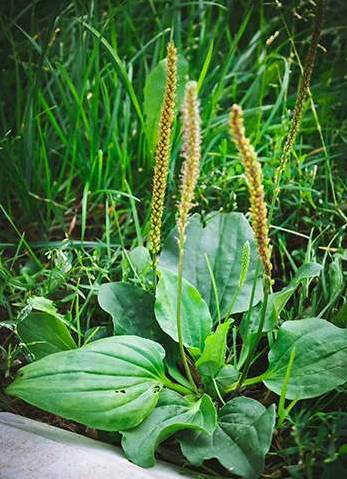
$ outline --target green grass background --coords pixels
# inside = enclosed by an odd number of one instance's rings
[[[1,1],[0,152],[0,318],[6,332],[1,349],[3,370],[9,376],[13,363],[23,354],[10,329],[33,296],[43,296],[53,300],[83,344],[92,327],[108,327],[108,321],[96,306],[97,285],[104,281],[118,279],[123,249],[146,241],[148,226],[153,155],[146,140],[146,118],[143,107],[145,82],[149,73],[165,55],[166,46],[171,34],[180,52],[189,63],[189,77],[199,82],[203,128],[203,155],[196,209],[204,213],[217,209],[247,211],[248,203],[242,168],[228,134],[227,116],[232,102],[240,103],[245,111],[247,130],[263,164],[267,200],[271,201],[275,172],[289,125],[302,66],[310,38],[313,7],[310,1],[194,0],[32,1]],[[281,183],[281,191],[271,226],[277,288],[287,282],[303,260],[316,260],[324,265],[324,272],[319,283],[301,290],[286,313],[289,318],[320,315],[344,327],[347,323],[346,288],[346,184],[347,122],[346,29],[347,5],[344,0],[328,1],[311,91],[300,133]],[[338,411],[345,398],[343,390],[322,403],[318,399],[294,416],[294,430],[288,429],[286,439],[278,439],[277,450],[291,477],[317,477],[317,466],[326,471],[324,460],[340,468],[338,448],[347,428]],[[180,130],[177,122],[174,132],[165,231],[173,226],[180,166]],[[270,46],[266,41],[278,30],[278,36]]]

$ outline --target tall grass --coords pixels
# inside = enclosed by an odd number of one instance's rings
[[[143,92],[147,75],[165,55],[167,41],[172,35],[180,53],[189,61],[189,77],[198,81],[204,142],[197,198],[202,213],[218,208],[247,210],[247,197],[243,171],[235,149],[228,140],[227,109],[235,101],[243,106],[247,130],[263,165],[266,198],[271,201],[275,175],[295,102],[296,87],[310,38],[312,7],[309,2],[286,2],[281,8],[278,3],[220,1],[166,2],[145,0],[122,2],[101,1],[75,2],[57,2],[51,9],[43,2],[11,2],[2,10],[0,47],[4,58],[1,90],[5,93],[0,104],[1,146],[0,177],[1,228],[0,241],[3,247],[3,274],[7,278],[9,267],[18,265],[12,258],[29,257],[34,264],[45,263],[44,251],[67,245],[63,241],[66,236],[74,241],[68,248],[99,248],[107,264],[113,264],[113,249],[144,241],[149,229],[149,210],[153,157],[147,142]],[[299,138],[283,175],[280,200],[274,211],[270,233],[276,255],[273,259],[275,272],[286,280],[305,256],[320,257],[329,264],[334,254],[343,253],[346,215],[345,197],[346,189],[344,158],[347,124],[342,106],[346,95],[343,17],[345,2],[328,4],[317,64]],[[173,205],[179,197],[172,180],[179,174],[181,134],[177,125],[174,130],[167,202]],[[174,218],[166,217],[165,228],[172,226]],[[317,294],[317,306],[323,303],[323,295]],[[278,36],[271,42],[266,42],[278,30]],[[305,306],[304,298],[297,307],[301,311]],[[324,285],[324,297],[328,297],[328,287]]]
[[[272,172],[277,165],[289,122],[289,110],[294,104],[297,80],[310,32],[310,11],[308,3],[299,11],[303,19],[293,15],[295,2],[279,7],[250,2],[174,2],[170,3],[143,1],[125,2],[62,2],[51,15],[42,2],[34,2],[21,9],[15,1],[2,16],[2,50],[9,53],[2,78],[2,91],[8,92],[2,102],[0,114],[2,137],[1,164],[1,202],[21,230],[34,239],[58,237],[69,231],[72,220],[76,217],[74,236],[100,237],[103,233],[90,224],[103,222],[105,201],[109,195],[126,209],[130,202],[123,196],[118,200],[119,191],[132,194],[147,201],[153,161],[146,143],[143,110],[143,91],[146,75],[165,54],[165,47],[171,30],[179,49],[190,61],[190,76],[198,80],[203,105],[204,149],[200,195],[207,209],[223,206],[230,209],[235,207],[235,193],[245,190],[234,149],[228,146],[225,107],[233,101],[240,103],[246,112],[247,129],[252,132],[252,139],[268,170],[268,187],[271,192]],[[332,119],[329,109],[342,90],[343,77],[337,76],[342,38],[338,26],[334,25],[339,13],[334,8],[327,11],[327,26],[322,41],[329,53],[319,52],[323,75],[317,74],[313,89],[312,106],[305,115],[301,139],[286,173],[286,193],[280,208],[292,207],[293,203],[306,210],[315,210],[320,199],[340,217],[340,189],[333,180],[334,168],[339,166],[343,137],[337,115],[329,122],[324,122],[326,116]],[[178,158],[179,143],[176,131],[171,176],[179,171]],[[265,41],[278,29],[279,35],[270,46]],[[298,218],[296,212],[290,223],[294,224]]]

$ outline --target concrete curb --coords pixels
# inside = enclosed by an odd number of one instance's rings
[[[183,477],[173,466],[160,462],[152,469],[143,469],[127,461],[122,452],[119,448],[52,426],[30,419],[10,413],[0,412],[0,479],[115,479],[179,479]]]

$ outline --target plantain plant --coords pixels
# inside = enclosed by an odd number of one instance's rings
[[[300,285],[319,275],[321,268],[317,263],[303,263],[289,285],[273,293],[271,250],[260,163],[245,133],[241,108],[235,104],[231,110],[230,119],[231,133],[243,162],[250,195],[251,226],[244,214],[213,212],[203,219],[199,214],[188,216],[194,203],[194,192],[199,174],[201,136],[197,84],[191,81],[186,84],[182,110],[183,136],[183,162],[177,224],[162,244],[161,233],[176,85],[176,50],[171,42],[168,49],[167,83],[159,125],[153,192],[150,241],[148,249],[142,246],[127,253],[123,268],[127,280],[100,285],[98,295],[99,305],[112,317],[114,336],[92,341],[78,349],[58,312],[46,309],[31,313],[18,324],[18,334],[36,360],[21,368],[6,392],[42,409],[96,429],[121,433],[124,453],[133,462],[144,467],[154,466],[157,446],[170,437],[175,436],[183,455],[192,466],[200,466],[208,459],[215,459],[230,473],[249,479],[259,477],[263,470],[265,457],[270,448],[276,422],[280,426],[297,401],[322,395],[347,381],[347,331],[319,318],[282,321],[281,313]],[[253,395],[254,385],[263,385],[258,393]],[[273,404],[269,404],[267,391],[272,392]]]

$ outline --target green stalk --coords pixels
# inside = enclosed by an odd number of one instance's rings
[[[210,264],[209,259],[207,254],[205,254],[205,258],[210,277],[213,289],[214,296],[215,298],[216,308],[217,318],[218,324],[221,324],[221,318],[220,307],[219,302],[218,291],[213,271]]]
[[[249,243],[250,242],[246,241],[243,246],[241,256],[241,267],[240,272],[239,283],[237,288],[233,296],[229,310],[229,311],[226,317],[227,318],[232,315],[233,309],[237,299],[245,282],[249,267],[250,259],[250,248]]]
[[[257,283],[258,275],[260,267],[260,263],[257,264],[253,282],[249,305],[245,321],[248,326],[254,301],[255,294]],[[243,345],[240,352],[239,358],[243,358],[242,357],[242,356],[244,345]],[[239,359],[238,363],[238,367],[241,367],[243,363],[244,362],[240,363],[240,359]]]
[[[219,389],[215,378],[212,378],[212,382],[218,398],[223,405],[224,406],[226,404],[223,398]]]
[[[193,205],[195,187],[199,176],[200,160],[201,155],[200,148],[201,135],[200,126],[201,121],[199,111],[199,103],[197,93],[197,82],[190,81],[186,84],[185,91],[185,96],[182,110],[183,130],[183,155],[185,159],[182,166],[181,185],[181,196],[178,208],[178,216],[177,220],[179,257],[178,264],[176,318],[179,348],[182,361],[187,377],[195,393],[199,393],[191,373],[188,363],[184,348],[183,340],[181,311],[182,301],[183,275],[183,268],[184,250],[186,238],[185,234],[189,212]]]
[[[164,379],[163,377],[163,382],[166,387],[183,395],[188,395],[192,394],[192,390],[184,386],[177,383],[172,382],[171,380],[166,377]]]
[[[285,402],[288,385],[291,374],[292,368],[294,362],[295,356],[295,346],[291,351],[289,360],[284,381],[282,386],[280,398],[278,405],[278,418],[277,427],[280,427],[283,423],[284,422],[287,415],[287,411],[285,407]]]
[[[271,202],[269,214],[269,224],[271,224],[275,207],[280,191],[280,185],[281,179],[286,167],[289,156],[293,148],[298,133],[300,128],[306,99],[310,93],[310,83],[315,61],[323,20],[325,0],[317,0],[314,23],[314,27],[310,44],[306,59],[300,86],[298,91],[292,119],[290,127],[280,160],[280,163],[276,172],[275,177],[274,193]]]
[[[240,293],[242,287],[238,286],[233,296],[230,307],[228,313],[225,317],[226,318],[227,318],[231,317],[233,310],[234,307],[237,299]]]
[[[243,381],[243,387],[245,387],[261,383],[264,379],[266,374],[262,374],[251,378],[249,378]],[[227,394],[235,391],[239,389],[239,381],[237,381],[225,389],[225,391]]]
[[[264,324],[266,315],[266,311],[268,302],[268,298],[271,290],[271,280],[268,276],[264,276],[264,297],[262,307],[261,316],[255,340],[248,353],[242,373],[237,383],[236,390],[240,389],[241,386],[247,376],[250,365],[257,347],[260,341],[262,334]]]
[[[179,257],[178,266],[177,289],[177,296],[176,317],[179,349],[183,365],[189,382],[193,388],[194,392],[198,393],[198,390],[196,386],[190,370],[184,349],[182,327],[181,309],[182,303],[183,277],[183,270],[184,248],[184,237],[181,235],[179,239]]]

